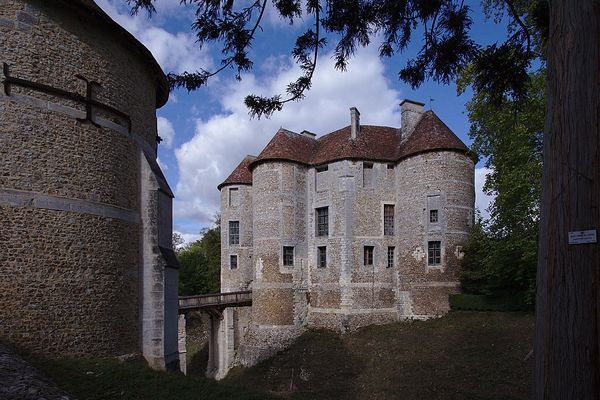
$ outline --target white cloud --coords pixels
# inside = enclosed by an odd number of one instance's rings
[[[361,124],[400,126],[399,102],[401,93],[391,88],[384,76],[384,67],[373,47],[358,52],[353,62],[345,73],[334,70],[330,53],[319,58],[319,66],[313,80],[313,88],[302,102],[287,103],[285,108],[270,119],[252,120],[248,117],[248,111],[243,102],[243,98],[250,93],[268,95],[279,93],[299,75],[298,68],[289,61],[282,63],[280,59],[275,63],[269,60],[269,68],[279,67],[266,79],[260,82],[252,75],[245,76],[242,82],[224,84],[220,91],[222,95],[219,99],[224,111],[205,120],[198,120],[193,138],[176,149],[180,177],[176,187],[175,217],[193,219],[201,226],[210,224],[214,214],[219,209],[219,193],[215,187],[226,178],[246,154],[257,155],[281,126],[297,132],[305,129],[321,135],[347,125],[350,121],[349,108],[355,106],[361,111]]]
[[[178,24],[184,26],[185,31],[172,33],[160,26],[166,18],[184,9],[176,7],[178,0],[158,0],[155,5],[158,13],[149,20],[145,12],[141,12],[137,15],[132,16],[125,2],[121,0],[97,0],[98,4],[108,15],[132,34],[149,49],[165,72],[175,71],[173,72],[194,71],[200,68],[211,69],[212,61],[207,48],[199,49],[195,37],[188,29],[189,24]]]
[[[163,143],[166,148],[169,149],[171,148],[175,134],[175,131],[171,122],[167,118],[163,117],[157,117],[157,125],[158,135],[163,139]]]
[[[475,204],[476,208],[480,211],[481,215],[484,220],[489,219],[490,215],[488,209],[489,206],[494,197],[486,194],[483,191],[483,187],[485,183],[486,176],[492,172],[492,169],[483,167],[475,169],[475,188],[476,200]]]

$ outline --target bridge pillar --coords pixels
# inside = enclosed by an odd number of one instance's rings
[[[185,314],[180,314],[178,322],[178,341],[179,363],[179,367],[181,372],[185,375],[187,374],[187,353],[186,344],[187,340],[186,325],[186,318]]]
[[[219,380],[225,377],[230,368],[233,366],[235,360],[234,331],[233,316],[234,308],[227,308],[221,311],[219,310],[209,310],[210,319],[209,328],[209,357],[207,369],[207,377]]]

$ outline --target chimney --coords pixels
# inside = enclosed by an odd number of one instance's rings
[[[300,134],[303,136],[313,139],[315,139],[316,135],[316,134],[311,132],[307,130],[303,130]]]
[[[357,108],[356,107],[352,107],[351,109],[350,107],[351,121],[351,140],[355,140],[360,132],[360,114]]]
[[[423,113],[424,102],[422,103],[407,99],[405,99],[400,103],[401,113],[401,123],[402,141],[406,140],[412,133],[415,127],[419,121]]]

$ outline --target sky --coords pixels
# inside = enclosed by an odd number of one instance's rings
[[[217,185],[223,181],[246,155],[258,155],[280,127],[299,132],[306,130],[322,135],[348,125],[350,121],[350,107],[357,107],[361,115],[361,124],[400,127],[400,102],[405,98],[423,102],[437,114],[463,142],[470,146],[468,117],[464,108],[472,93],[468,90],[459,97],[455,84],[443,85],[428,81],[416,90],[398,79],[398,73],[409,56],[416,54],[421,44],[417,41],[406,53],[387,59],[379,59],[377,37],[372,38],[374,45],[358,50],[345,72],[335,70],[330,46],[323,49],[318,60],[312,88],[302,101],[287,103],[283,110],[266,119],[251,119],[242,99],[249,94],[272,95],[284,92],[287,85],[301,74],[289,55],[296,39],[312,21],[299,22],[292,26],[279,18],[270,3],[250,54],[254,62],[254,70],[243,75],[241,81],[236,80],[233,71],[226,70],[210,80],[207,86],[197,91],[176,90],[170,94],[169,102],[157,111],[158,132],[163,139],[158,151],[158,161],[174,192],[174,231],[180,233],[188,243],[201,237],[201,230],[212,225],[220,203],[220,196]],[[210,44],[199,48],[191,27],[194,15],[194,7],[180,5],[180,0],[155,0],[156,12],[150,19],[145,11],[132,16],[126,0],[95,0],[100,7],[148,48],[166,73],[211,69],[219,66],[221,58],[220,47]],[[502,40],[506,35],[505,27],[488,21],[477,11],[475,11],[472,33],[479,43],[491,43]],[[484,218],[489,216],[487,208],[492,197],[483,193],[482,189],[486,174],[490,172],[480,160],[475,169],[476,206]],[[479,9],[479,2],[468,2],[474,10]]]

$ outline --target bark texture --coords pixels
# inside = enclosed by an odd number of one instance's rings
[[[599,243],[568,245],[568,231],[600,229],[600,155],[598,146],[600,133],[600,0],[550,0],[550,34],[548,54],[548,87],[544,150],[544,165],[537,289],[534,389],[534,399],[576,399],[583,400],[600,398],[600,336],[599,332],[600,310],[599,284],[600,274],[600,247]]]

